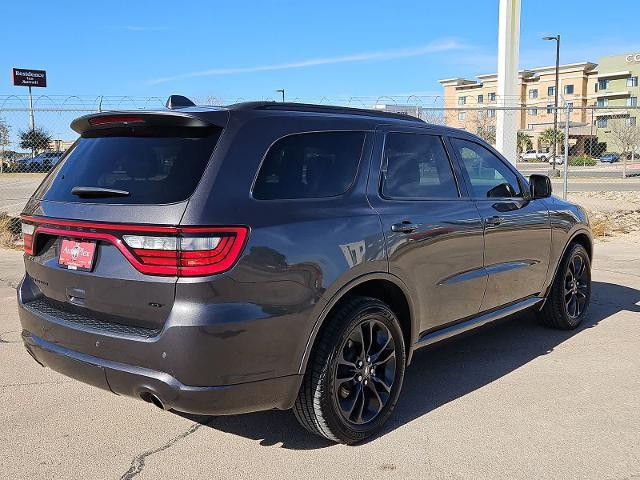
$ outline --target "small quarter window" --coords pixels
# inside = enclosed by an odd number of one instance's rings
[[[343,131],[333,132],[319,132],[290,135],[275,142],[269,150],[259,171],[253,190],[254,198],[263,200],[286,199],[321,198],[341,195],[347,191],[355,179],[362,152],[365,136],[365,132]]]

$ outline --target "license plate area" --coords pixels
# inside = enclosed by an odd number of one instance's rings
[[[62,267],[72,270],[92,271],[95,256],[96,242],[73,239],[63,238],[60,244],[60,249],[58,259],[58,264]]]

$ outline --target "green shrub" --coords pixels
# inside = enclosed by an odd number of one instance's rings
[[[591,157],[587,156],[572,156],[574,157],[569,157],[569,165],[572,166],[594,166],[597,164],[597,160]]]

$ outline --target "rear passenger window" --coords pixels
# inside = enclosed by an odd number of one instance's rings
[[[345,193],[355,180],[366,133],[349,131],[339,132],[319,132],[290,135],[279,140],[270,148],[259,171],[253,190],[254,198],[263,200],[284,199],[319,198],[336,196]]]
[[[407,198],[418,199],[457,198],[459,194],[449,160],[440,137],[432,135],[401,133],[390,133],[386,135],[382,172],[382,196],[389,198]]]

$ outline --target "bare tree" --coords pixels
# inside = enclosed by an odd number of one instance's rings
[[[476,134],[488,143],[495,145],[496,141],[496,117],[489,114],[489,110],[483,109],[474,110],[473,121],[472,119],[476,132],[471,132]]]
[[[0,173],[3,173],[5,162],[5,147],[9,145],[10,143],[9,131],[9,127],[4,119],[0,118],[0,147],[1,151],[0,158]]]
[[[622,177],[626,178],[627,155],[633,155],[634,150],[640,145],[640,128],[636,122],[635,117],[629,117],[627,118],[619,118],[609,120],[610,133],[614,142],[621,152],[623,163],[623,170]]]

